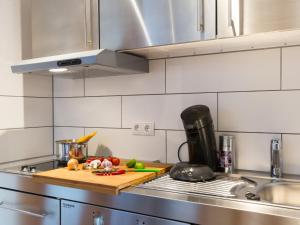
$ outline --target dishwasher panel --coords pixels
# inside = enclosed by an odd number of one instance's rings
[[[132,213],[119,210],[112,209],[74,202],[68,201],[63,200],[61,204],[61,225],[114,225],[167,225],[189,225],[185,223],[164,219]]]
[[[59,221],[60,216],[59,212],[60,206],[60,201],[56,199],[49,198],[10,190],[0,189],[0,216],[1,220],[0,224],[11,225],[59,225],[60,219]]]

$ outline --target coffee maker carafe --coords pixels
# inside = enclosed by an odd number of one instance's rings
[[[216,141],[214,132],[213,121],[208,107],[204,105],[196,105],[188,108],[184,110],[181,114],[181,118],[183,122],[184,128],[186,133],[187,141],[183,143],[179,146],[178,152],[178,156],[180,163],[178,163],[171,169],[170,174],[171,177],[178,180],[193,181],[203,181],[208,180],[214,178],[214,173],[212,172],[217,170],[217,154]],[[189,162],[182,162],[180,155],[181,148],[184,144],[188,144],[188,148]]]

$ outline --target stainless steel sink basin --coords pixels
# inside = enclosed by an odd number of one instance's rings
[[[262,186],[257,192],[257,193],[260,197],[261,200],[276,204],[287,205],[296,206],[300,206],[300,183],[286,182],[275,182],[273,183],[269,183]]]

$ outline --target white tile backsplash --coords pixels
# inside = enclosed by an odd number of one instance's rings
[[[272,138],[281,138],[281,134],[249,133],[219,133],[219,135],[230,135],[234,136],[234,147],[235,151],[236,163],[235,168],[240,169],[246,170],[265,171],[270,171],[270,143]]]
[[[300,81],[297,77],[298,69],[297,58],[300,53],[300,47],[291,47],[287,48],[277,48],[174,58],[150,61],[150,74],[145,74],[90,78],[71,80],[54,78],[54,96],[67,98],[55,98],[55,105],[54,109],[55,125],[64,127],[55,127],[55,139],[76,138],[86,133],[97,130],[99,134],[89,143],[90,151],[93,155],[101,144],[110,148],[114,155],[125,158],[134,158],[148,160],[158,159],[173,163],[178,162],[177,155],[177,148],[186,139],[180,115],[183,110],[191,105],[204,104],[210,108],[217,134],[231,134],[236,137],[237,169],[269,171],[270,163],[270,141],[272,137],[279,137],[283,134],[284,172],[300,174],[300,167],[297,163],[298,135],[300,131],[300,107],[298,103],[300,98],[300,91],[286,89],[298,89]],[[135,122],[155,122],[155,136],[136,136],[131,134],[131,128]],[[246,41],[237,48],[245,49],[251,48],[251,43]],[[183,146],[182,159],[187,160],[187,146]],[[226,44],[229,51],[237,50],[235,45]],[[272,42],[265,41],[263,46],[273,47]],[[199,49],[195,52],[203,53],[204,49]],[[265,38],[262,34],[261,39]]]
[[[35,75],[29,74],[31,75],[23,75],[23,94],[20,94],[25,96],[44,97],[52,97],[52,91],[53,93],[52,86],[52,77],[50,76]],[[14,74],[13,76],[19,76],[15,74]]]
[[[181,144],[187,140],[186,137],[185,132],[183,131],[167,131],[167,162],[170,163],[175,163],[179,162],[178,155],[178,148]],[[188,151],[187,144],[186,144],[184,145],[183,145],[181,150],[180,151],[180,156],[182,161],[188,161],[189,157],[188,156]]]
[[[300,66],[299,62],[300,52],[300,47],[290,47],[288,48],[283,48],[282,51],[282,89],[300,89]]]
[[[53,134],[52,87],[52,76],[47,77],[31,75],[13,74],[11,71],[11,65],[15,64],[20,62],[30,48],[30,43],[31,38],[27,36],[30,32],[26,27],[26,23],[21,12],[21,6],[25,1],[14,0],[12,1],[0,1],[0,20],[5,22],[1,24],[0,47],[0,102],[1,106],[0,115],[0,139],[2,152],[1,153],[0,163],[48,155],[53,154]],[[12,128],[22,128],[20,129],[10,129]]]
[[[23,112],[24,118],[24,126],[27,127],[51,126],[53,126],[53,115],[52,102],[53,104],[52,98],[26,98],[28,97],[24,98],[24,114]]]
[[[80,137],[85,135],[84,130],[84,128],[70,127],[54,127],[54,141],[70,139],[78,139]]]
[[[52,140],[53,132],[53,127],[46,127],[44,128],[38,128],[20,129],[4,130],[0,130],[0,140],[2,148],[1,158],[0,159],[0,163],[19,160],[36,157],[44,156],[53,154],[53,144]]]
[[[283,167],[283,171],[284,173],[293,174],[300,174],[300,147],[300,135],[296,135],[284,134],[282,138],[282,147]]]
[[[0,104],[6,107],[1,107],[0,116],[0,129],[14,128],[33,127],[48,126],[52,126],[53,122],[52,121],[52,98],[44,98],[10,97],[6,97],[2,96],[0,99]]]
[[[91,78],[86,78],[85,83],[86,95],[89,96],[121,95],[146,94],[160,94],[165,93],[165,60],[154,60],[149,62],[150,73],[130,75],[111,76],[107,76]]]
[[[300,104],[298,104],[300,96],[300,91],[272,91],[270,92],[265,92],[221,93],[219,96],[219,130],[224,131],[236,131],[259,132],[300,133]]]
[[[165,131],[155,131],[155,136],[140,136],[132,135],[130,129],[96,129],[90,128],[86,129],[86,133],[90,133],[97,130],[97,134],[89,143],[89,154],[94,155],[97,151],[103,151],[100,149],[110,149],[113,155],[121,158],[130,159],[134,158],[138,160],[145,160],[150,161],[159,160],[162,162],[166,162],[166,153],[165,148],[166,144]]]
[[[81,78],[80,76],[73,79],[58,76],[54,76],[53,82],[54,84],[54,97],[73,97],[84,96],[84,83],[83,74]]]
[[[183,129],[182,122],[180,116],[181,112],[186,108],[193,105],[202,104],[206,105],[210,108],[213,119],[215,124],[217,124],[217,94],[183,94],[181,95],[158,95],[136,96],[127,96],[123,97],[122,104],[122,124],[123,128],[132,128],[135,122],[155,122],[155,129]]]
[[[54,100],[55,126],[71,126],[94,127],[114,127],[121,128],[121,97],[85,97],[83,98],[57,98]]]
[[[270,50],[263,50],[240,52],[235,53],[217,54],[200,56],[177,58],[167,60],[167,93],[179,93],[202,92],[236,91],[263,90],[280,90],[280,49],[272,49]]]

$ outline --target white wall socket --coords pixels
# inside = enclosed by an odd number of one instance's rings
[[[132,133],[133,135],[148,136],[153,136],[155,135],[154,126],[154,122],[137,122],[139,123],[134,123],[132,129]]]

